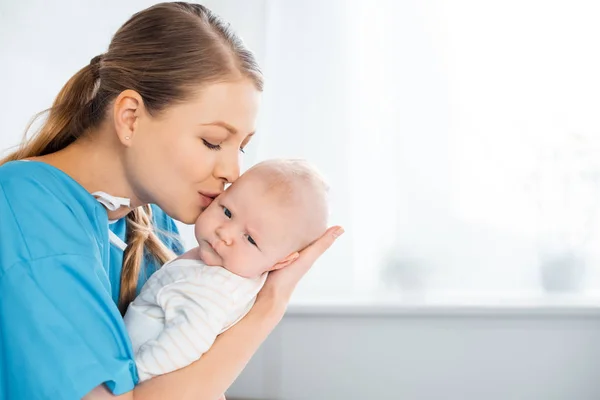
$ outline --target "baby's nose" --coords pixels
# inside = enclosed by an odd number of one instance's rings
[[[228,246],[229,246],[234,243],[233,242],[233,235],[231,234],[231,230],[226,228],[226,227],[221,226],[223,227],[219,227],[216,231],[217,235],[221,241],[222,241]]]

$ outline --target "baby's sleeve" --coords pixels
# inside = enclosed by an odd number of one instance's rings
[[[230,294],[223,290],[228,285],[223,285],[225,276],[216,273],[202,274],[201,279],[193,277],[178,280],[161,288],[157,295],[156,302],[163,310],[165,317],[165,324],[164,329],[156,339],[148,341],[140,347],[135,357],[140,381],[176,370],[184,367],[199,359],[210,348],[229,320],[234,309]]]

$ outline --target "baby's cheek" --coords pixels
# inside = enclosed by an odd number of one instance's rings
[[[252,268],[252,274],[255,276],[261,275],[263,273],[272,270],[273,266],[275,265],[276,261],[274,261],[262,254],[254,254],[254,262]]]
[[[247,273],[248,267],[251,263],[251,260],[244,259],[243,255],[238,253],[237,253],[231,256],[230,258],[230,262],[235,273],[239,275],[244,275]]]
[[[251,255],[246,252],[242,251],[236,251],[228,254],[225,260],[228,266],[227,268],[232,272],[238,275],[246,277],[253,277],[253,267],[255,264],[255,260],[253,260]]]

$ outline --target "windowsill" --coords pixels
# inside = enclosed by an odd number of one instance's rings
[[[379,298],[372,296],[345,298],[327,298],[293,299],[288,308],[286,315],[294,317],[301,316],[455,316],[459,317],[480,316],[557,316],[600,317],[600,296],[594,295],[547,295],[506,298],[486,296],[479,297],[437,296],[408,296],[401,298]]]

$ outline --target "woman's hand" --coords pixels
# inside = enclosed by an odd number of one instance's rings
[[[270,272],[265,284],[257,297],[257,301],[261,301],[266,298],[273,300],[280,305],[286,306],[296,286],[300,280],[312,266],[317,259],[333,244],[336,239],[344,233],[343,227],[335,226],[330,228],[316,241],[301,251],[297,260],[288,266],[278,270]]]

